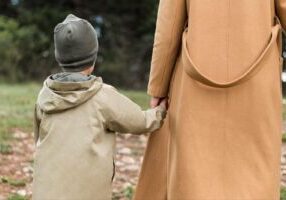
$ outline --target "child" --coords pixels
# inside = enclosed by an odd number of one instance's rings
[[[62,68],[64,72],[52,75],[45,81],[42,89],[39,94],[35,110],[35,132],[36,148],[34,164],[33,199],[38,200],[104,200],[111,199],[111,184],[114,173],[114,167],[113,163],[115,147],[115,132],[139,134],[156,130],[160,127],[165,113],[165,101],[158,107],[145,111],[126,97],[122,95],[111,86],[104,84],[101,78],[91,75],[98,50],[98,44],[95,30],[88,22],[73,15],[68,15],[64,21],[57,25],[54,31],[55,53],[56,60]]]

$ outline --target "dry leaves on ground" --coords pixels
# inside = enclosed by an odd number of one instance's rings
[[[0,200],[9,198],[12,199],[18,197],[27,197],[25,199],[31,199],[31,186],[33,171],[32,165],[33,165],[34,142],[32,134],[22,132],[16,129],[13,134],[13,139],[1,146],[0,161]],[[136,136],[127,134],[125,135],[118,135],[117,138],[116,170],[116,175],[113,184],[113,199],[120,200],[131,199],[134,189],[135,184],[137,183],[139,170],[142,160],[142,155],[143,155],[147,139],[146,135]]]
[[[0,147],[0,200],[6,199],[10,197],[11,200],[18,199],[13,197],[27,197],[21,199],[31,199],[31,186],[33,171],[32,165],[33,165],[34,142],[32,134],[22,132],[19,130],[15,129],[13,135],[13,139],[3,145],[3,143]],[[128,135],[117,135],[116,173],[113,185],[113,200],[124,200],[131,199],[136,184],[138,180],[139,169],[141,165],[145,147],[146,146],[147,136],[143,135],[139,136],[132,135],[126,134]],[[282,177],[281,181],[281,185],[285,187],[286,185],[286,147],[285,143],[282,147],[281,166],[281,173]]]

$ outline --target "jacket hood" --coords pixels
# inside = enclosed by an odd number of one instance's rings
[[[83,75],[78,73],[60,73],[53,75],[49,76],[44,82],[43,87],[40,92],[37,101],[37,103],[41,110],[46,113],[53,113],[62,111],[76,107],[82,104],[94,96],[97,92],[102,86],[102,80],[100,77],[96,77],[92,75],[88,76]]]

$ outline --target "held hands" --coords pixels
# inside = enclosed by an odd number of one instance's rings
[[[168,98],[166,97],[162,98],[156,97],[151,97],[150,103],[150,107],[152,108],[156,108],[155,107],[160,105],[161,106],[165,108],[166,110],[168,107],[167,102]]]

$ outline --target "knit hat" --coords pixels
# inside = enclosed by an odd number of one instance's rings
[[[95,30],[91,24],[87,21],[83,19],[77,17],[71,14],[69,14],[64,21],[56,26],[54,30],[55,57],[57,61],[64,71],[77,72],[84,70],[88,67],[93,66],[95,61],[97,57],[98,48],[98,44],[97,35]]]

